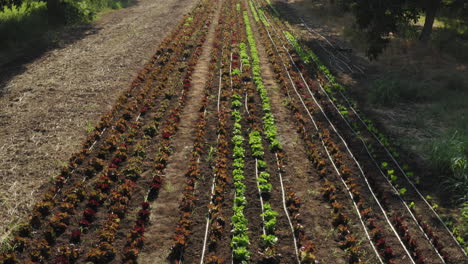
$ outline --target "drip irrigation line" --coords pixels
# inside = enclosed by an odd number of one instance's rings
[[[220,99],[221,95],[222,79],[222,71],[220,68],[219,73],[219,86],[218,93],[217,108],[218,113],[220,110]]]
[[[247,114],[250,115],[247,104],[248,103],[247,96],[247,92],[246,90],[245,97],[245,102],[244,103]]]
[[[203,244],[202,253],[200,259],[200,264],[203,264],[206,247],[209,228],[209,225],[211,221],[211,209],[208,207],[209,208],[207,217],[206,218],[206,224],[204,237]],[[218,116],[220,113],[220,98],[222,87],[222,69],[224,65],[223,64],[221,60],[219,79],[219,85],[217,103],[217,108]],[[210,197],[210,205],[213,204],[214,190],[216,185],[216,181],[217,175],[215,172],[213,175],[213,180]],[[220,134],[218,132],[217,139],[217,146],[219,143],[219,138]]]
[[[292,223],[291,219],[287,210],[286,200],[285,196],[285,192],[282,175],[280,170],[280,166],[279,159],[276,151],[275,154],[277,165],[277,171],[280,181],[281,190],[282,196],[282,201],[283,209],[288,220],[289,225],[291,230],[294,244],[294,246],[296,257],[298,264],[302,263],[301,262],[299,258],[299,252],[297,245],[297,241],[296,236],[294,231],[294,227]]]
[[[230,65],[229,69],[230,77],[230,85],[231,91],[233,90],[233,86],[232,73],[232,66],[233,56],[232,58],[233,53],[231,51],[230,56]]]
[[[203,244],[202,252],[200,260],[200,264],[203,264],[206,247],[209,228],[209,225],[211,221],[211,210],[210,208],[207,216],[206,219],[206,224],[204,237]],[[216,174],[214,174],[213,177],[213,181],[211,190],[210,201],[210,205],[213,204],[214,189],[215,189],[216,184],[215,179],[216,181]]]
[[[264,204],[258,180],[258,160],[256,157],[255,162],[255,173],[257,189],[259,194],[260,201],[262,214],[261,216],[262,218],[262,230],[264,235],[266,235],[266,232],[264,224],[265,223],[265,219],[263,215],[264,211]]]

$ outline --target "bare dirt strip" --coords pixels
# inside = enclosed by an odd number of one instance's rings
[[[51,51],[27,65],[23,65],[25,71],[13,77],[7,82],[1,84],[4,93],[0,99],[0,203],[2,207],[0,211],[0,241],[25,214],[40,195],[41,187],[54,177],[65,160],[81,145],[87,134],[86,126],[93,128],[100,116],[109,110],[120,93],[129,86],[137,72],[154,53],[160,43],[172,29],[193,6],[195,0],[140,0],[134,6],[107,14],[90,27],[83,38],[65,47]],[[0,69],[0,75],[12,69]]]

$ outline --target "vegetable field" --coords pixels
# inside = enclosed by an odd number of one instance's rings
[[[446,226],[434,207],[419,189],[409,169],[401,165],[397,152],[390,142],[346,97],[346,91],[315,54],[296,37],[293,29],[281,19],[280,11],[268,0],[201,0],[168,36],[128,89],[122,93],[109,113],[103,116],[94,130],[37,202],[28,219],[14,232],[12,246],[3,250],[0,263],[207,263],[405,263],[420,264],[448,263],[453,264],[468,263],[465,249]]]

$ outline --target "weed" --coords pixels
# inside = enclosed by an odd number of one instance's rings
[[[91,133],[94,129],[94,128],[93,124],[89,121],[87,121],[85,126],[85,130],[86,128],[87,133]]]
[[[1,241],[0,246],[0,252],[9,252],[14,250],[15,249],[15,245],[13,243],[13,237],[11,236],[9,236],[7,237]]]
[[[210,146],[206,159],[207,162],[209,162],[213,161],[214,157],[215,149],[213,146]]]
[[[371,103],[376,104],[383,104],[381,105],[391,106],[401,102],[407,101],[411,102],[427,100],[435,91],[428,89],[428,82],[424,80],[411,79],[411,76],[402,76],[402,73],[391,73],[382,77],[373,81],[369,90],[368,98]]]
[[[382,79],[378,79],[373,82],[372,87],[369,94],[369,98],[371,102],[375,104],[392,105],[396,103],[399,99],[399,95],[396,91],[400,88],[400,83],[396,80]]]
[[[164,187],[165,191],[169,193],[173,192],[174,190],[174,189],[173,185],[169,182],[165,182]]]
[[[307,194],[313,197],[317,197],[319,193],[317,190],[313,189],[308,189],[307,192]]]
[[[468,201],[468,135],[456,131],[452,134],[447,134],[433,141],[430,154],[430,159],[435,169],[447,176],[444,182],[445,188],[450,189],[456,199],[461,202],[465,202]]]

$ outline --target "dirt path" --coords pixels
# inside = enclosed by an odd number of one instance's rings
[[[120,92],[128,87],[136,74],[155,51],[161,41],[179,21],[182,15],[190,11],[196,0],[141,0],[134,6],[107,14],[92,27],[86,37],[63,48],[52,51],[26,66],[26,71],[12,78],[6,85],[6,94],[0,98],[0,206],[0,242],[20,218],[24,217],[38,195],[42,186],[58,173],[60,166],[82,143],[87,133],[86,126],[92,127],[101,115],[110,109]]]
[[[219,1],[217,10],[216,11],[205,42],[202,53],[193,73],[192,84],[192,88],[188,95],[187,103],[181,116],[181,120],[179,131],[173,140],[173,155],[169,160],[165,174],[165,181],[156,201],[151,206],[152,213],[150,219],[151,225],[147,228],[146,235],[146,241],[144,250],[140,255],[138,259],[138,263],[164,263],[169,253],[173,235],[180,216],[179,205],[183,196],[183,192],[185,184],[185,179],[184,175],[188,168],[189,164],[190,155],[193,148],[193,143],[196,121],[199,116],[198,110],[204,93],[204,89],[208,78],[212,47],[215,39],[215,29],[218,24],[218,22],[222,1]]]

